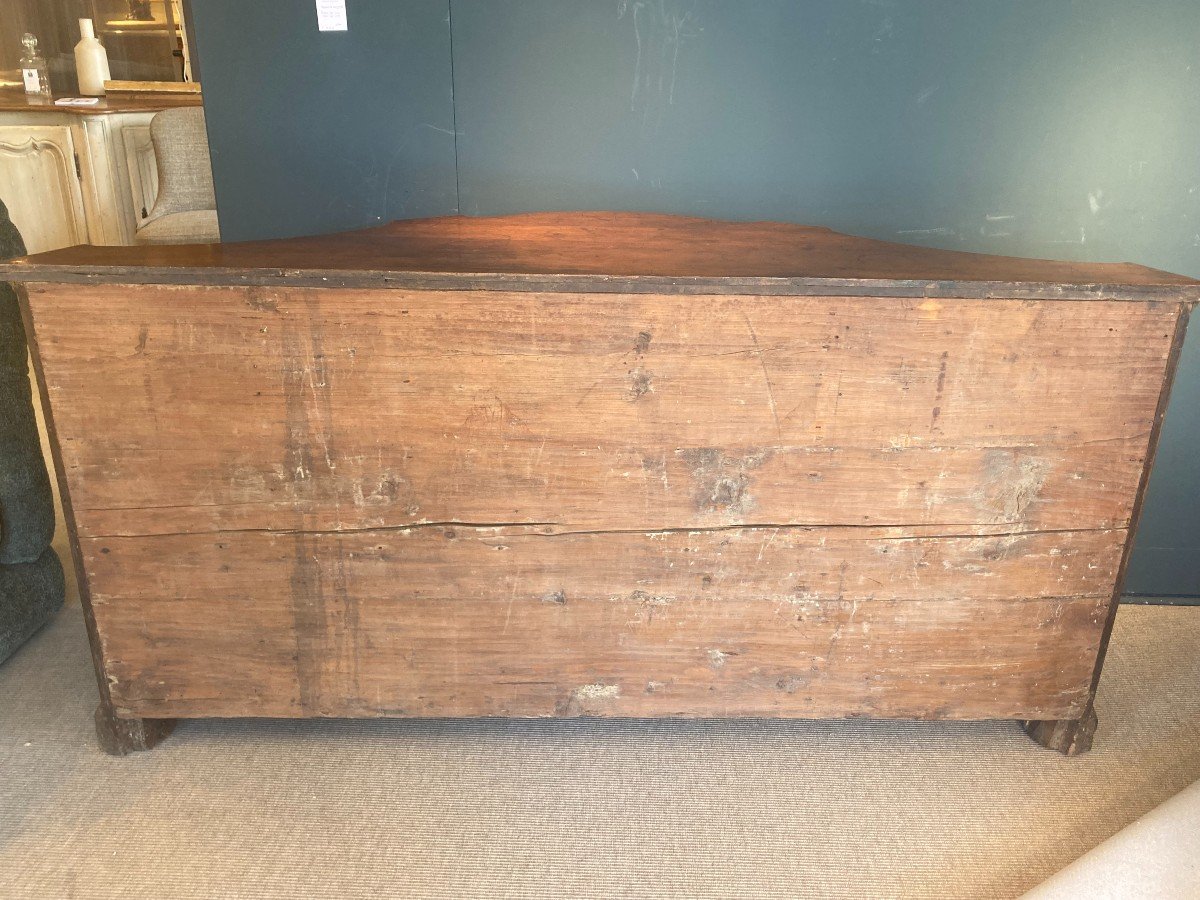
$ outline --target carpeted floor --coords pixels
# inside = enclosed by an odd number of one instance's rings
[[[750,722],[317,722],[215,721],[186,723],[156,752],[112,759],[98,752],[90,723],[95,694],[79,608],[71,607],[0,670],[0,895],[5,898],[446,897],[919,897],[998,898],[1017,896],[1200,777],[1200,608],[1126,606],[1121,610],[1098,703],[1101,724],[1092,754],[1071,760],[1035,747],[1012,723]]]

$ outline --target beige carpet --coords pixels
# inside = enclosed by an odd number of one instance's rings
[[[1101,724],[1092,754],[1072,760],[1035,747],[1012,723],[728,722],[187,722],[159,750],[120,760],[98,752],[89,721],[95,698],[79,609],[73,606],[0,670],[0,896],[5,898],[352,897],[1015,897],[1200,777],[1200,608],[1123,607],[1098,703]]]

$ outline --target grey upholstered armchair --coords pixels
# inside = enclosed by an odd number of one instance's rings
[[[183,107],[160,111],[151,122],[151,137],[155,150],[158,175],[158,196],[148,218],[138,228],[135,239],[140,244],[214,243],[220,240],[219,226],[203,108]]]
[[[54,509],[50,483],[44,460],[33,406],[27,361],[27,345],[16,296],[10,284],[0,282],[0,663],[39,628],[63,603],[64,585],[61,563],[50,545],[54,529]],[[0,201],[0,261],[25,254],[22,238],[8,216],[7,207]]]

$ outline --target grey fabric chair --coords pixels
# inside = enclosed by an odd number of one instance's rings
[[[64,602],[64,581],[62,567],[50,545],[54,529],[53,499],[35,418],[27,362],[27,344],[15,292],[9,284],[0,282],[0,663],[34,633]],[[22,238],[8,216],[7,207],[0,201],[0,259],[5,260],[25,254]]]
[[[155,150],[158,175],[158,196],[149,216],[137,229],[135,240],[140,244],[214,243],[220,240],[219,226],[203,108],[197,107],[182,107],[159,112],[151,122],[151,137]]]

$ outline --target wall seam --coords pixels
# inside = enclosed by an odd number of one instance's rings
[[[459,167],[458,132],[457,123],[457,111],[456,107],[457,97],[454,57],[454,42],[452,8],[452,0],[447,0],[447,19],[449,35],[451,106],[452,118],[452,126],[454,146],[455,196],[455,210],[456,214],[462,214],[461,193]]]

